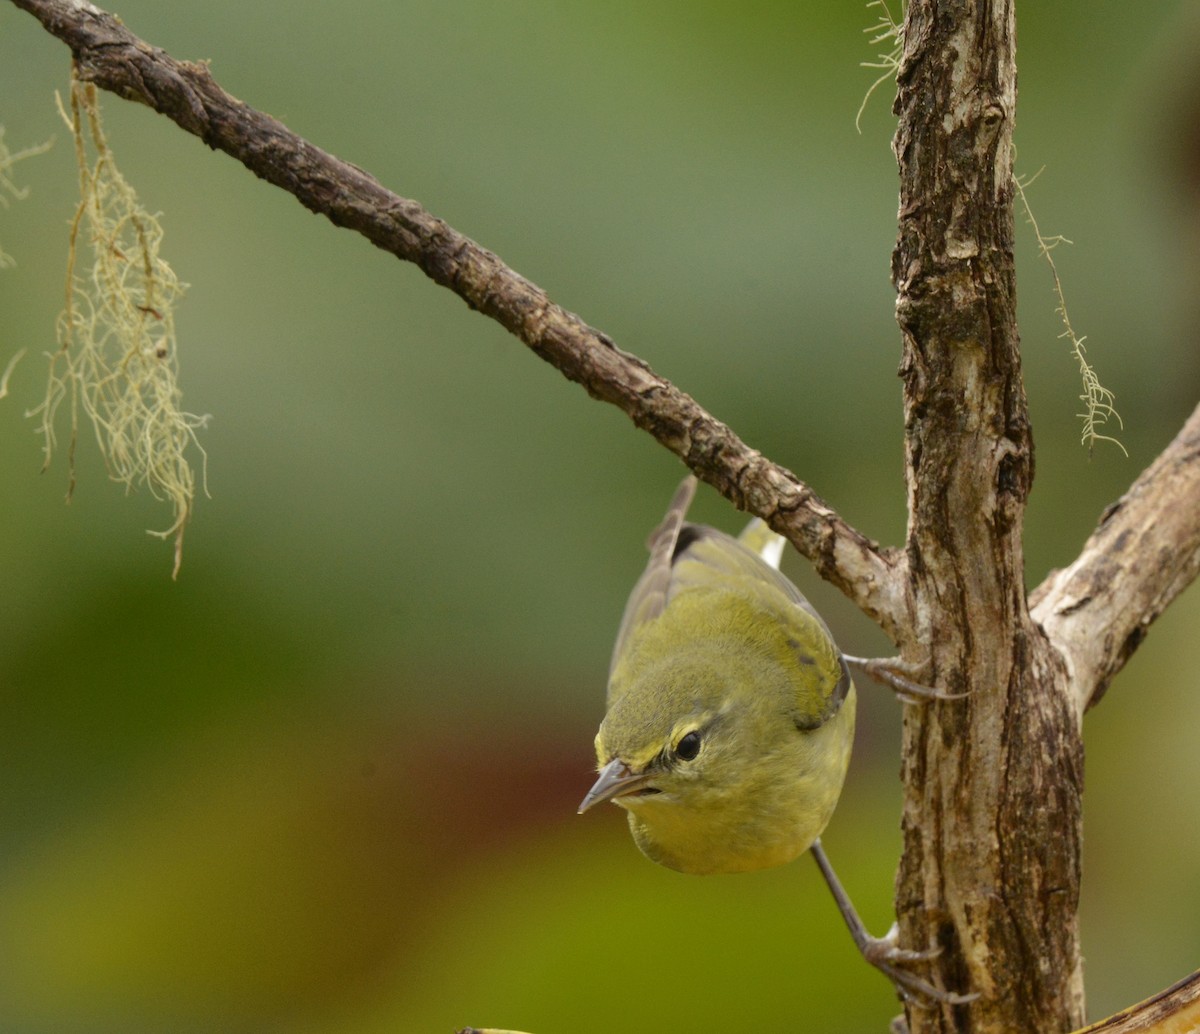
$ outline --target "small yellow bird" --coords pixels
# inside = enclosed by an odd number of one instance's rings
[[[895,926],[886,938],[870,937],[829,865],[818,840],[835,810],[849,763],[855,723],[855,689],[847,664],[825,625],[801,592],[777,569],[785,541],[755,520],[738,539],[684,519],[697,485],[691,475],[678,488],[665,517],[648,542],[650,560],[627,603],[611,661],[606,713],[595,741],[600,775],[580,805],[580,813],[607,800],[625,809],[637,847],[652,860],[684,873],[703,874],[749,871],[781,865],[811,849],[862,954],[904,992],[957,1003],[975,997],[947,994],[904,968],[931,955],[897,948]],[[908,694],[941,696],[901,679]]]

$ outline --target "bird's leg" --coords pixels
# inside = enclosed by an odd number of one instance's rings
[[[832,868],[818,838],[811,847],[812,854],[831,892],[854,941],[865,960],[889,978],[903,998],[918,1001],[922,1000],[954,1005],[966,1004],[979,997],[977,993],[963,995],[942,990],[908,970],[909,966],[932,959],[940,953],[940,948],[923,951],[903,949],[898,946],[898,927],[894,923],[886,936],[878,938],[869,934]]]
[[[923,704],[933,700],[954,700],[970,695],[966,693],[948,693],[915,681],[911,676],[917,673],[917,666],[900,658],[867,658],[843,655],[845,662],[851,667],[893,690],[902,701],[912,704]]]

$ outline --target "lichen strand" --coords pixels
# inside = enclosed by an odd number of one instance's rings
[[[13,167],[20,161],[47,151],[51,145],[50,141],[14,152],[10,151],[5,141],[5,127],[0,123],[0,209],[8,208],[10,200],[24,200],[28,195],[29,188],[19,186],[10,175]],[[0,246],[0,270],[8,269],[16,264],[15,259],[9,255]]]
[[[74,459],[80,409],[90,421],[110,476],[130,489],[143,485],[173,508],[171,526],[151,534],[174,539],[174,576],[180,568],[184,532],[193,508],[197,479],[187,456],[189,445],[201,450],[195,433],[208,419],[181,410],[174,308],[184,288],[160,253],[163,231],[158,219],[142,207],[132,187],[121,176],[103,134],[94,86],[72,79],[69,109],[61,111],[74,137],[80,178],[80,201],[71,225],[65,305],[57,324],[59,348],[51,355],[46,397],[33,413],[41,418],[46,466],[50,463],[57,444],[55,425],[60,405],[68,399],[71,423],[68,456],[71,489],[75,478]]]

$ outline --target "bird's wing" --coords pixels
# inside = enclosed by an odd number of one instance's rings
[[[697,479],[690,474],[679,486],[663,519],[647,540],[650,557],[646,568],[636,584],[627,602],[614,647],[610,668],[611,673],[635,629],[660,615],[665,608],[671,587],[672,567],[681,530],[684,526],[684,520],[697,486]]]
[[[839,707],[851,685],[848,669],[823,620],[797,587],[773,566],[780,551],[769,528],[752,526],[744,532],[745,543],[708,526],[684,521],[698,482],[691,475],[680,484],[663,519],[647,541],[651,556],[627,603],[611,658],[610,677],[638,629],[660,616],[676,594],[690,589],[709,588],[737,593],[739,585],[772,608],[775,617],[793,630],[788,638],[795,655],[797,694],[796,723],[803,728],[814,728],[824,723]]]
[[[668,601],[676,594],[692,588],[710,587],[737,593],[740,586],[788,629],[787,640],[793,656],[793,681],[797,688],[796,724],[802,728],[817,728],[836,712],[852,686],[849,671],[827,625],[798,588],[759,553],[724,533],[705,525],[684,524],[677,538],[667,596]],[[756,530],[750,544],[760,546],[761,534]]]

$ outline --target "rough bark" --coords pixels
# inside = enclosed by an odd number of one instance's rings
[[[1023,591],[1022,519],[1033,476],[1033,447],[1021,378],[1012,246],[1011,138],[1016,96],[1013,7],[999,0],[910,0],[898,87],[896,153],[900,171],[900,232],[892,263],[902,338],[909,532],[904,551],[882,549],[851,527],[795,475],[760,455],[691,398],[471,240],[422,208],[223,91],[204,65],[178,61],[134,36],[116,18],[81,0],[12,0],[70,46],[81,77],[160,112],[327,218],[407,261],[502,325],[593,396],[616,405],[739,507],[766,519],[899,644],[924,682],[969,696],[907,709],[904,727],[904,853],[897,876],[897,908],[905,946],[941,946],[933,977],[948,988],[981,992],[969,1006],[908,1009],[911,1034],[933,1031],[1066,1031],[1081,1025],[1084,1013],[1077,925],[1082,777],[1081,717],[1140,642],[1148,625],[1200,571],[1200,408],[1174,442],[1105,516],[1076,563],[1046,579],[1032,617]]]
[[[1112,679],[1144,639],[1150,625],[1200,570],[1200,409],[1198,405],[1177,436],[1119,500],[1107,509],[1075,562],[1064,570],[1053,572],[1031,596],[1033,616],[1063,655],[1071,680],[1071,697],[1080,714],[1099,700]]]
[[[619,349],[611,338],[552,301],[542,289],[507,266],[500,258],[412,201],[385,188],[367,172],[320,149],[278,121],[224,92],[205,64],[180,61],[136,36],[112,15],[82,0],[12,0],[71,48],[79,77],[129,100],[147,105],[334,223],[360,233],[378,247],[417,266],[435,282],[459,295],[467,305],[496,320],[527,346],[594,397],[615,405],[739,508],[760,517],[790,540],[825,579],[836,585],[897,642],[903,637],[903,602],[895,572],[904,561],[897,551],[884,549],[852,527],[792,472],[769,460],[639,358]]]
[[[1065,1031],[1083,1023],[1083,996],[1076,914],[1079,894],[1083,768],[1082,742],[1063,663],[1028,613],[1024,589],[1021,524],[1034,470],[1033,445],[1021,377],[1014,266],[1011,143],[1016,98],[1015,29],[1012,3],[986,0],[910,0],[896,106],[899,123],[894,145],[900,173],[900,228],[892,266],[901,329],[909,512],[907,588],[916,637],[909,649],[926,651],[933,684],[969,697],[906,711],[903,733],[904,850],[897,878],[897,906],[904,942],[944,949],[934,965],[946,988],[980,992],[968,1006],[907,1009],[910,1031]]]

